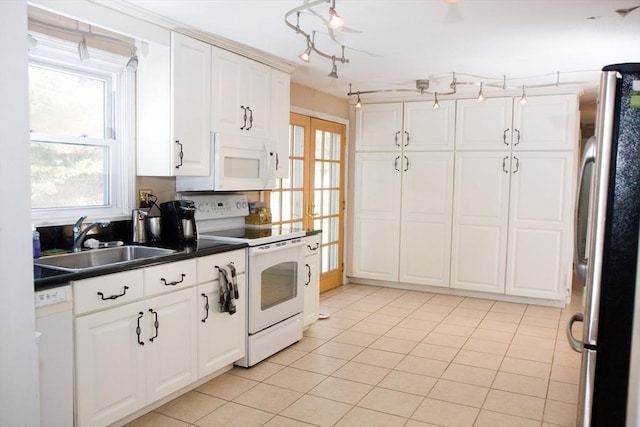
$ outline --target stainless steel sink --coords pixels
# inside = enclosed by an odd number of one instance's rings
[[[99,268],[124,264],[135,261],[163,256],[175,253],[174,250],[156,247],[138,246],[122,246],[112,248],[96,249],[74,253],[44,257],[34,260],[34,264],[39,266],[71,272],[79,272]]]

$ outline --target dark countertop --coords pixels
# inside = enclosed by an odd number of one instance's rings
[[[64,285],[73,280],[83,279],[156,265],[198,257],[216,254],[249,247],[246,243],[238,244],[221,242],[209,240],[199,240],[195,246],[179,247],[164,246],[177,251],[176,253],[156,258],[139,260],[128,263],[124,267],[120,265],[104,267],[81,272],[68,272],[34,265],[34,281],[35,291],[58,287]]]

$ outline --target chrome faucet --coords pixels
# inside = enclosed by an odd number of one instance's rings
[[[103,228],[107,227],[110,223],[110,221],[104,220],[97,221],[89,225],[83,229],[82,228],[83,221],[86,219],[86,216],[81,216],[76,222],[73,227],[73,252],[80,252],[82,249],[82,243],[89,231],[98,226]]]

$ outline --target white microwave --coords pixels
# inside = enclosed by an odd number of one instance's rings
[[[274,144],[267,140],[259,138],[211,132],[211,169],[208,176],[176,176],[176,191],[243,191],[270,190],[274,188],[275,182],[276,155],[273,149]]]

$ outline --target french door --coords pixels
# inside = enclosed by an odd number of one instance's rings
[[[277,188],[270,193],[270,204],[274,224],[288,224],[300,226],[306,229],[322,229],[320,291],[322,292],[342,284],[343,270],[344,184],[344,156],[346,141],[346,130],[344,125],[297,114],[290,113],[290,148],[289,152],[290,172],[289,178],[278,180]]]

